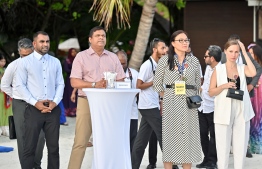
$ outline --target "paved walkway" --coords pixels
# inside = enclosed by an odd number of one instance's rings
[[[60,168],[63,169],[67,169],[67,167],[70,155],[74,137],[75,122],[75,118],[67,118],[68,122],[69,122],[69,126],[61,126],[60,131]],[[2,136],[0,138],[0,146],[6,146],[13,147],[14,151],[7,153],[0,153],[0,169],[20,169],[20,167],[17,150],[16,140],[9,140],[9,138]],[[252,158],[246,158],[246,162],[245,169],[262,169],[262,155],[254,155],[254,157]],[[92,159],[93,148],[87,148],[85,157],[83,161],[83,164],[81,169],[91,169],[91,165]],[[145,153],[140,169],[145,169],[148,164],[148,152],[146,149]],[[162,155],[161,151],[159,150],[158,152],[158,156],[157,169],[163,169],[163,164],[161,159]],[[44,155],[42,161],[42,168],[45,169],[47,168],[47,151],[45,147],[44,151]],[[233,169],[233,162],[232,155],[230,155],[230,162],[229,169]],[[195,166],[197,164],[193,164],[193,169],[196,169]],[[182,169],[181,165],[179,168]]]

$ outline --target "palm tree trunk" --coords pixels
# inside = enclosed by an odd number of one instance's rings
[[[139,70],[140,67],[143,61],[144,56],[145,54],[146,48],[149,38],[153,21],[155,12],[156,5],[158,1],[159,0],[146,0],[144,5],[138,29],[137,36],[135,42],[134,48],[132,53],[131,58],[129,62],[129,67]]]

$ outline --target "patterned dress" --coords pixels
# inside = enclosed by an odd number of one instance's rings
[[[72,66],[73,63],[68,59],[66,59],[64,63],[64,67],[63,67],[66,74],[65,85],[63,96],[63,103],[65,111],[65,115],[71,117],[75,117],[76,115],[77,99],[76,100],[76,102],[72,102],[71,99],[71,95],[73,91],[73,89],[70,82],[70,77]],[[76,98],[77,98],[77,92],[76,94]]]
[[[11,107],[12,102],[11,101],[12,99],[7,95],[3,92],[0,92],[0,126],[8,126],[8,116],[9,116],[13,115],[12,110],[12,105]],[[4,73],[4,68],[0,68],[0,75],[1,77]],[[1,132],[0,130],[0,134],[1,136]]]
[[[175,95],[175,92],[173,88],[164,88],[164,85],[170,85],[175,83],[175,81],[179,81],[180,79],[179,71],[175,69],[171,71],[168,64],[168,56],[163,56],[159,61],[156,71],[155,77],[153,83],[154,89],[158,92],[164,91],[163,106],[162,124],[163,154],[163,162],[172,162],[177,164],[188,163],[195,163],[201,161],[202,157],[201,147],[200,140],[199,123],[198,118],[197,109],[188,109],[186,101],[186,96],[191,96],[197,94],[196,90],[192,89],[186,89],[186,95]],[[193,85],[200,89],[201,84],[200,75],[200,65],[199,61],[195,56],[187,55],[185,62],[184,76],[187,85]],[[178,63],[176,57],[174,63]]]
[[[254,110],[255,116],[252,120],[251,118],[250,131],[250,149],[252,154],[262,154],[262,76],[261,74],[259,81],[259,87],[254,89],[254,97],[251,98],[252,105]]]

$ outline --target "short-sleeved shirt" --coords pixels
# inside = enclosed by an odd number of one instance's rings
[[[155,108],[159,107],[159,95],[153,88],[153,86],[143,90],[139,93],[139,96],[138,109],[148,109]],[[154,76],[153,72],[156,68],[157,64],[152,57],[151,57],[153,65],[153,71],[152,69],[152,65],[150,61],[150,60],[145,61],[141,66],[140,69],[138,76],[138,79],[142,80],[144,83],[153,81]]]
[[[138,109],[136,101],[137,103],[137,97],[135,97],[133,101],[132,107],[131,118],[132,119],[138,119]],[[135,69],[129,68],[130,71],[132,76],[132,89],[136,89],[136,85],[138,76],[138,72]],[[126,77],[129,78],[130,78],[130,75],[128,69],[126,71]]]
[[[112,71],[117,73],[116,81],[117,80],[121,79],[126,78],[125,73],[119,60],[116,54],[113,53],[106,50],[104,50],[102,54],[99,56],[91,47],[88,49],[78,53],[74,60],[71,73],[70,78],[75,78],[80,79],[84,81],[91,82],[97,82],[101,80],[104,77],[103,72]],[[80,88],[78,91],[78,95],[81,96],[86,96],[86,95]]]

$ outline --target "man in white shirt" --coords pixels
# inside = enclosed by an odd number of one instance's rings
[[[16,82],[15,78],[18,64],[23,57],[25,57],[33,52],[34,48],[31,40],[26,38],[24,38],[18,41],[18,50],[20,57],[9,64],[5,71],[3,78],[2,76],[1,85],[1,90],[3,91],[13,99],[12,102],[12,107],[14,119],[16,134],[17,140],[18,152],[20,163],[22,162],[23,151],[24,147],[24,137],[23,133],[25,132],[24,121],[24,117],[26,105],[26,102],[22,99],[21,95],[17,92],[16,86]],[[39,136],[37,147],[35,154],[34,165],[34,169],[41,169],[41,161],[43,153],[43,149],[45,144],[45,141],[44,132],[41,132]]]
[[[202,168],[213,169],[217,168],[216,166],[217,160],[216,145],[215,140],[214,119],[213,121],[214,109],[214,97],[210,97],[208,92],[210,83],[210,79],[214,70],[216,65],[218,65],[221,59],[221,56],[222,52],[220,47],[215,45],[210,45],[205,53],[204,59],[206,64],[207,64],[203,85],[201,86],[202,92],[202,98],[203,100],[201,104],[201,107],[198,108],[199,122],[200,128],[200,134],[202,150],[204,154],[204,158],[202,163],[201,163],[195,166],[198,168]],[[210,134],[210,139],[209,137]]]
[[[160,114],[159,103],[159,94],[153,90],[153,82],[154,74],[157,64],[158,60],[165,54],[165,44],[162,40],[155,38],[151,43],[152,52],[153,52],[151,57],[141,65],[140,70],[138,77],[137,84],[137,88],[141,89],[139,96],[138,108],[142,116],[140,124],[139,130],[136,137],[132,152],[132,169],[139,169],[144,153],[146,147],[150,138],[152,132],[154,131],[156,135],[162,150],[162,118]]]
[[[136,89],[136,85],[137,81],[138,73],[135,69],[129,68],[127,64],[128,59],[127,58],[127,54],[123,51],[118,51],[116,54],[118,57],[126,75],[126,77],[125,81],[131,81],[131,87],[135,89]],[[137,97],[135,97],[133,101],[131,114],[130,129],[130,151],[132,154],[132,150],[135,139],[137,134],[138,124],[138,112],[137,101]]]

